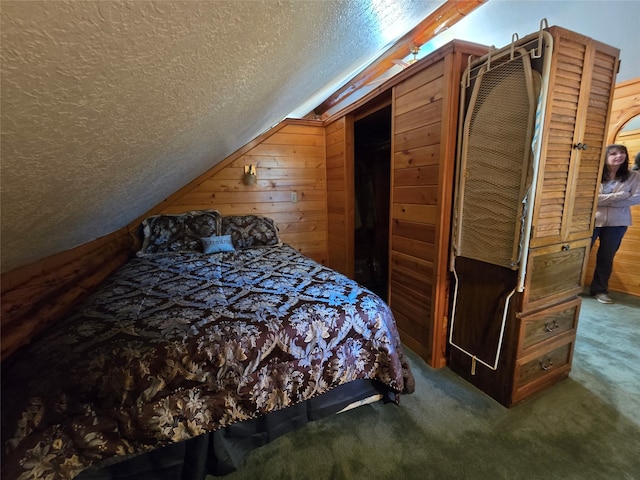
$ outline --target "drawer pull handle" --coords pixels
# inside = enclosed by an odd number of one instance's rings
[[[558,328],[559,326],[556,320],[552,321],[554,322],[546,322],[545,325],[545,331],[548,332],[552,332],[553,330]]]
[[[549,370],[550,367],[554,365],[553,364],[550,358],[547,358],[547,362],[545,365],[544,360],[539,360],[539,363],[543,371],[544,370]]]

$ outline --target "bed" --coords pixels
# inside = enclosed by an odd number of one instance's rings
[[[138,254],[110,277],[68,315],[2,363],[2,478],[6,480],[45,479],[151,478],[202,479],[206,474],[223,475],[238,467],[246,453],[288,431],[373,398],[397,402],[400,394],[413,392],[414,381],[389,307],[377,296],[346,277],[302,255],[279,239],[277,225],[269,218],[255,215],[223,216],[213,210],[151,216],[142,223],[143,241]]]

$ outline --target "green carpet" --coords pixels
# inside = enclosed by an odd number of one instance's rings
[[[511,409],[506,409],[446,368],[433,370],[411,351],[407,351],[416,379],[416,392],[412,395],[402,395],[400,405],[375,403],[311,424],[250,453],[240,469],[223,478],[227,480],[252,479],[304,480],[339,479],[546,479],[640,479],[640,298],[612,293],[616,305],[603,305],[588,296],[583,298],[572,371],[568,379]]]

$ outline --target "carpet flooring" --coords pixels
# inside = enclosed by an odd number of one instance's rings
[[[251,452],[237,471],[225,476],[225,480],[258,479],[298,480],[381,479],[502,479],[625,480],[640,479],[640,298],[613,292],[614,305],[604,305],[587,296],[583,297],[572,370],[568,379],[510,409],[505,408],[446,368],[432,369],[411,351],[407,351],[417,383],[415,394],[402,396],[399,405],[378,403],[361,407],[324,420],[314,422]]]

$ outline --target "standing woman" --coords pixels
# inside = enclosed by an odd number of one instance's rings
[[[603,168],[596,215],[595,226],[592,238],[592,246],[599,237],[600,243],[597,254],[595,270],[590,288],[590,292],[599,302],[607,304],[613,303],[608,294],[608,284],[612,271],[614,257],[620,246],[623,237],[631,223],[631,206],[640,204],[640,171],[629,171],[629,157],[627,149],[624,145],[614,144],[606,147],[605,156],[605,163]]]

